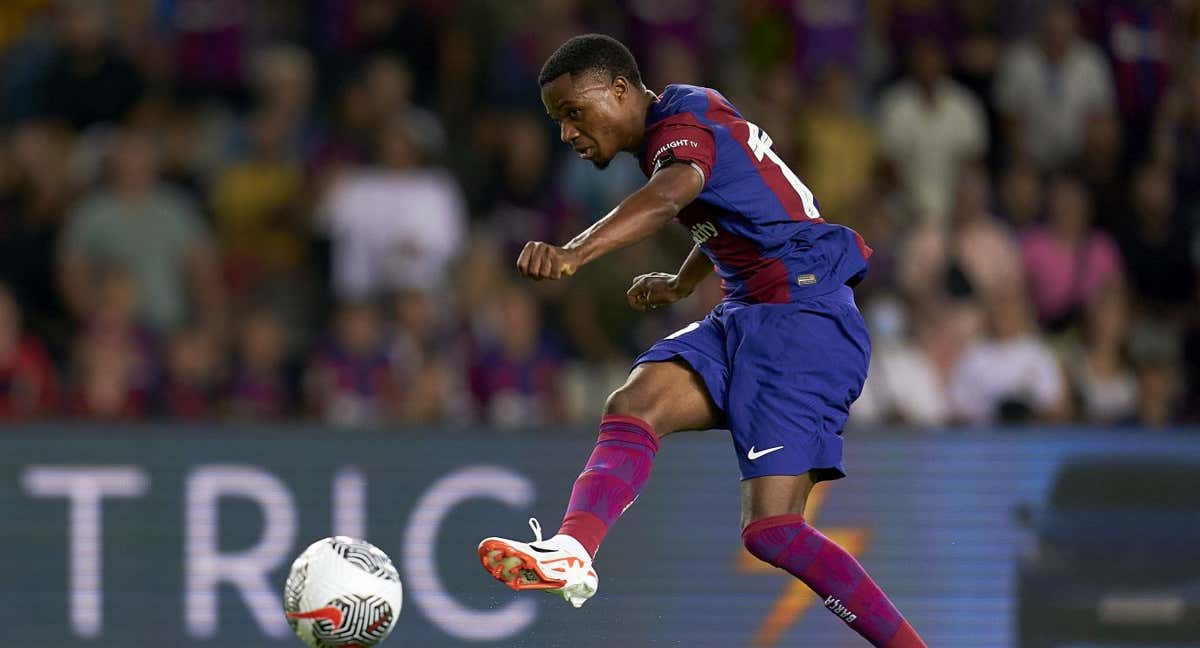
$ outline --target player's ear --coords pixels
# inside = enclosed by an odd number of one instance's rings
[[[624,76],[615,76],[611,85],[611,89],[615,97],[619,100],[623,100],[628,93],[629,89],[629,82]]]

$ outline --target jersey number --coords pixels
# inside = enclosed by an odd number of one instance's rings
[[[820,214],[813,194],[772,149],[772,141],[768,134],[753,123],[746,122],[749,130],[748,146],[758,162],[762,162],[765,157],[778,166],[784,177],[800,197],[802,202],[805,213],[810,219],[820,218]]]

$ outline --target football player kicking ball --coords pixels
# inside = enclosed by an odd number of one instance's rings
[[[696,245],[676,274],[654,273],[637,277],[628,292],[629,305],[638,310],[658,308],[686,297],[714,268],[723,280],[725,299],[705,318],[661,340],[636,359],[631,376],[608,398],[595,448],[573,488],[559,533],[545,540],[535,519],[530,521],[537,539],[529,543],[494,537],[479,543],[479,557],[487,571],[514,589],[546,589],[578,607],[597,592],[598,577],[591,563],[607,531],[644,488],[662,438],[679,431],[730,428],[742,475],[742,539],[750,554],[803,580],[849,626],[876,647],[911,648],[926,645],[853,556],[806,523],[802,511],[814,483],[843,477],[841,430],[866,378],[871,342],[850,288],[865,276],[870,250],[853,230],[823,221],[812,193],[772,150],[770,138],[713,89],[671,84],[659,96],[644,87],[634,58],[620,42],[603,35],[584,35],[567,40],[549,59],[540,72],[541,97],[550,117],[561,126],[561,140],[602,169],[622,150],[638,156],[648,182],[603,218],[562,247],[543,242],[528,242],[517,261],[521,274],[534,279],[561,279],[602,255],[644,239],[675,218],[690,230]]]

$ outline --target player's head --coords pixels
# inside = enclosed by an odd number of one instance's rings
[[[644,129],[646,93],[636,61],[628,49],[616,39],[601,34],[589,34],[570,38],[551,55],[542,68],[539,77],[542,100],[550,117],[560,124],[560,138],[599,168],[605,168],[620,150],[632,148],[640,142]]]

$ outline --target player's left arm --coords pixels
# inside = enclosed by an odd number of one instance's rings
[[[629,196],[603,218],[561,247],[542,242],[528,242],[518,258],[518,268],[523,275],[536,279],[558,279],[572,274],[580,267],[604,255],[647,238],[672,220],[680,211],[700,194],[704,185],[703,173],[691,164],[676,164],[663,167],[653,174],[644,186]]]

